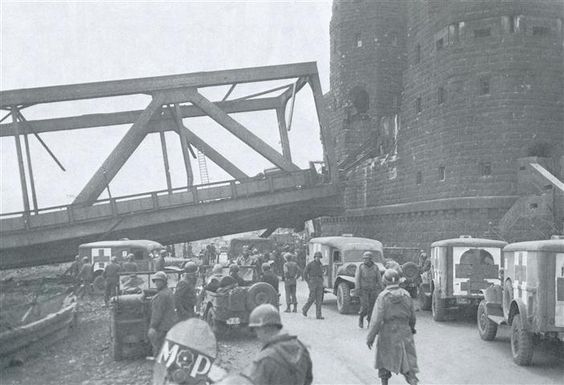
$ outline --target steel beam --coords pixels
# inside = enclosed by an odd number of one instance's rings
[[[148,132],[148,123],[158,110],[159,112],[165,97],[163,93],[157,93],[148,106],[141,114],[137,120],[110,154],[101,166],[77,196],[72,204],[90,204],[95,201],[118,172],[146,136]]]
[[[318,73],[315,61],[293,64],[225,70],[163,76],[77,84],[62,86],[42,87],[4,91],[0,92],[0,109],[15,105],[45,103],[125,95],[149,93],[186,87],[202,87],[226,85],[237,83],[259,82],[272,80],[294,78]]]
[[[166,142],[165,132],[164,131],[160,131],[159,133],[161,144],[163,158],[163,162],[166,180],[167,188],[168,192],[171,193],[172,187],[169,164],[167,147]]]
[[[234,178],[239,180],[248,178],[250,177],[246,174],[208,144],[194,133],[183,125],[179,128],[181,135],[185,135],[189,143],[190,143],[221,168]]]
[[[280,138],[281,142],[283,156],[289,161],[291,161],[291,152],[289,142],[288,132],[286,124],[285,113],[285,108],[280,107],[276,110],[279,129]]]
[[[299,167],[286,159],[279,153],[265,142],[223,111],[213,103],[207,99],[196,90],[186,90],[187,95],[192,103],[206,112],[208,116],[225,128],[234,135],[252,148],[276,166],[283,170],[291,172],[300,170]]]
[[[110,126],[114,125],[133,124],[139,117],[144,110],[134,110],[121,112],[94,114],[90,114],[78,116],[59,118],[36,120],[29,120],[26,123],[30,130],[36,134],[48,132]],[[243,100],[235,100],[216,102],[217,106],[227,113],[232,113],[262,111],[274,109],[280,106],[281,102],[280,97],[270,97],[266,98]],[[196,106],[180,106],[180,114],[182,118],[186,118],[206,116],[206,113]],[[0,137],[13,136],[17,134],[14,123],[5,123],[0,125]],[[170,115],[152,118],[152,122],[162,120],[169,120],[173,119]]]
[[[23,201],[24,211],[29,214],[30,207],[27,187],[26,176],[21,145],[19,131],[18,114],[18,110],[17,106],[12,106],[11,109],[12,115],[12,119],[17,131],[17,135],[14,137],[16,146],[18,165],[21,187]]]
[[[182,121],[180,117],[180,108],[178,104],[174,104],[174,111],[175,119],[177,123],[176,132],[178,133],[185,167],[187,182],[187,186],[192,186],[194,178],[193,177],[193,172],[191,167],[191,163],[189,149],[190,144],[186,134],[186,130],[183,129]]]

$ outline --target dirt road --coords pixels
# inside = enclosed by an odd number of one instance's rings
[[[478,335],[474,319],[442,323],[437,323],[432,320],[430,312],[418,311],[416,342],[420,372],[419,377],[422,384],[562,384],[564,377],[564,358],[546,345],[536,350],[532,366],[528,367],[520,367],[512,362],[508,328],[500,328],[496,339],[492,342],[482,341]],[[356,315],[340,315],[336,308],[336,298],[332,295],[326,294],[323,309],[325,320],[316,320],[314,306],[309,312],[309,318],[305,319],[300,313],[282,313],[284,322],[287,328],[296,334],[310,346],[314,357],[314,376],[316,384],[372,384],[378,382],[376,370],[373,369],[374,351],[369,351],[365,344],[367,330],[358,328]],[[299,281],[298,286],[298,294],[299,308],[305,302],[307,291],[306,283]],[[404,378],[395,375],[389,383],[394,384],[405,384]]]

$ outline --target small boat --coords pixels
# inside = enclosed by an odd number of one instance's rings
[[[70,329],[76,327],[77,319],[77,305],[76,296],[64,294],[55,296],[42,301],[35,302],[17,312],[2,312],[0,320],[0,369],[11,365],[22,364],[27,358],[40,353],[44,351],[46,347],[67,336]]]

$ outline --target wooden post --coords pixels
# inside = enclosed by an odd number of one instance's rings
[[[282,151],[283,155],[287,160],[291,162],[291,154],[289,142],[288,133],[285,116],[285,107],[281,107],[276,109],[277,116],[280,136]]]
[[[166,179],[167,187],[169,194],[172,193],[172,186],[170,173],[167,149],[166,140],[164,131],[160,131],[159,133],[161,142],[161,145],[163,157],[164,167]]]
[[[20,179],[22,194],[24,210],[26,212],[25,216],[29,215],[30,207],[27,186],[25,170],[22,151],[20,140],[20,136],[19,127],[17,116],[18,109],[16,105],[11,107],[12,119],[15,127],[18,133],[14,136],[16,147],[18,164]]]

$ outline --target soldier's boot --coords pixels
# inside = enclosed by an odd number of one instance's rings
[[[293,312],[296,313],[297,313],[297,303],[295,303],[293,308]]]
[[[363,328],[364,324],[364,316],[362,315],[360,315],[358,320],[358,324],[359,328]]]
[[[288,313],[291,312],[290,305],[287,305],[287,306],[284,312]]]
[[[386,378],[382,377],[381,380],[381,385],[388,385],[388,378]]]

